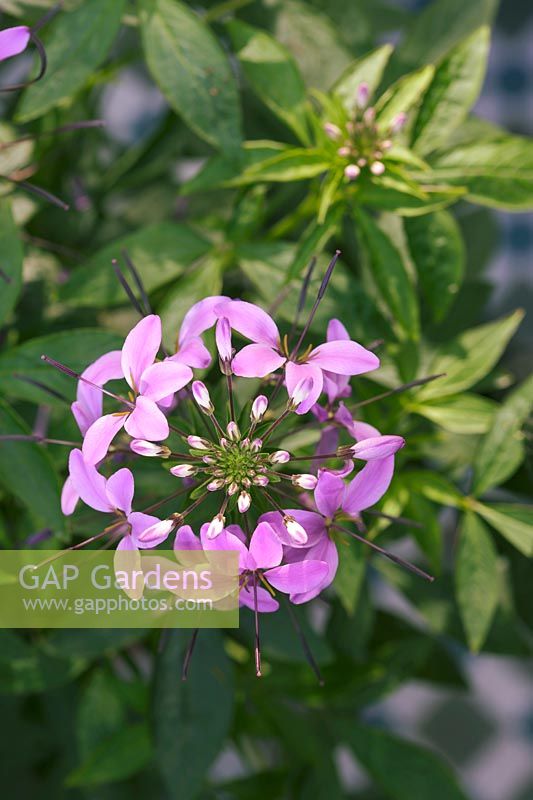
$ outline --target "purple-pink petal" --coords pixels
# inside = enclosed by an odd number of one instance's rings
[[[180,343],[177,353],[169,358],[168,360],[186,365],[193,368],[202,369],[207,368],[211,362],[211,354],[200,337],[195,336],[187,339],[182,343]]]
[[[329,321],[327,328],[327,341],[350,340],[350,336],[347,330],[343,324],[337,319],[334,318]]]
[[[159,401],[176,392],[187,384],[192,379],[193,375],[192,370],[188,366],[168,360],[152,364],[142,373],[138,387],[139,391],[143,396],[155,401]]]
[[[88,463],[95,464],[101,461],[106,455],[113,439],[117,433],[124,425],[126,418],[126,414],[110,414],[99,418],[89,428],[84,438],[82,449],[84,458]],[[138,438],[147,438],[145,437],[135,437]]]
[[[106,491],[106,479],[99,473],[94,465],[87,463],[79,449],[75,449],[70,453],[69,460],[69,472],[72,486],[85,504],[98,511],[109,513],[113,511],[113,506],[108,499]]]
[[[342,506],[343,510],[350,515],[354,515],[378,502],[387,490],[392,480],[394,469],[394,455],[386,458],[368,462],[347,486]]]
[[[79,494],[73,484],[72,479],[68,476],[63,485],[61,495],[61,509],[63,514],[67,516],[73,514],[78,501],[80,498]]]
[[[123,512],[127,515],[131,512],[134,490],[134,480],[132,472],[126,468],[122,468],[108,478],[106,485],[106,494],[109,502],[113,508]]]
[[[116,380],[123,377],[121,362],[121,351],[117,350],[108,352],[97,359],[86,368],[81,375],[92,383],[79,380],[77,386],[76,405],[76,412],[73,410],[83,435],[92,422],[102,415],[103,403],[103,393],[96,387],[101,387],[111,380]],[[82,431],[80,420],[88,426]]]
[[[301,380],[308,378],[312,381],[311,390],[306,399],[302,401],[296,409],[296,414],[303,414],[308,412],[316,403],[322,391],[323,383],[323,377],[322,370],[317,366],[309,364],[297,364],[293,362],[287,362],[285,375],[287,389],[290,397]]]
[[[325,470],[320,470],[318,476],[318,482],[314,492],[315,503],[318,511],[326,517],[333,518],[337,510],[340,508],[345,488],[344,482],[340,477]]]
[[[323,517],[315,512],[301,509],[286,509],[286,513],[293,518],[305,529],[308,539],[300,546],[306,549],[315,544],[325,535],[326,531]],[[280,542],[285,546],[293,548],[299,551],[301,547],[296,544],[283,523],[283,519],[281,513],[277,511],[271,511],[263,514],[259,519],[259,523],[266,522],[271,526]]]
[[[312,350],[308,357],[308,362],[330,372],[337,374],[350,376],[365,373],[377,369],[380,365],[379,359],[373,352],[368,350],[356,342],[343,340],[329,341]]]
[[[141,395],[136,398],[135,408],[127,418],[125,424],[125,428],[128,434],[134,438],[139,438],[151,441],[160,441],[167,438],[169,434],[169,426],[166,417],[153,400]]]
[[[200,301],[192,306],[184,317],[179,334],[179,339],[180,349],[191,337],[196,337],[213,326],[217,320],[219,315],[214,311],[219,305],[229,299],[225,296],[210,296]]]
[[[270,613],[278,610],[279,604],[264,587],[258,586],[256,591],[257,601],[257,608],[260,613]],[[239,596],[239,604],[255,611],[255,599],[253,583],[250,583],[241,589]]]
[[[124,377],[132,388],[138,391],[142,374],[155,361],[161,342],[162,333],[160,317],[152,314],[140,320],[129,333],[126,338],[122,349],[121,362]]]
[[[131,539],[139,549],[147,549],[152,548],[165,541],[169,534],[168,526],[161,526],[159,535],[155,534],[143,541],[142,534],[151,528],[154,529],[156,525],[160,524],[160,520],[155,516],[146,514],[142,512],[132,512],[128,514],[128,521],[131,527]]]
[[[295,604],[301,604],[310,601],[320,594],[325,588],[331,584],[335,577],[339,562],[337,549],[333,541],[327,537],[315,547],[309,550],[306,557],[310,560],[317,560],[324,562],[328,565],[328,571],[324,578],[311,589],[305,592],[290,594],[290,600]]]
[[[386,436],[369,437],[362,440],[352,447],[352,451],[354,458],[370,461],[371,460],[380,459],[394,454],[405,445],[405,441],[402,436],[390,435],[384,435]]]
[[[278,566],[281,562],[283,555],[283,547],[278,537],[268,522],[263,521],[259,523],[254,532],[251,539],[249,549],[249,557],[247,568],[253,570],[257,568],[265,569],[271,567]]]
[[[22,53],[26,48],[30,40],[31,35],[30,30],[27,26],[17,26],[0,31],[0,61],[4,60]]]
[[[295,595],[310,591],[322,582],[329,572],[329,567],[326,562],[317,560],[305,560],[276,567],[265,572],[265,576],[270,584],[276,589],[286,594]]]
[[[189,525],[183,525],[177,530],[175,539],[173,549],[179,551],[190,551],[188,550],[197,551],[202,550],[202,546],[200,540]]]
[[[274,321],[265,311],[255,304],[239,300],[229,300],[218,305],[216,310],[219,317],[226,317],[233,329],[245,337],[256,343],[268,344],[274,348],[278,348],[280,338],[279,331]]]
[[[242,377],[264,377],[278,369],[285,363],[285,357],[281,356],[277,351],[267,344],[250,344],[241,349],[234,357],[232,363],[232,370],[235,375]]]

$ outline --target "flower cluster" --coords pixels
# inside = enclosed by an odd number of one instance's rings
[[[386,128],[382,128],[376,121],[376,109],[369,104],[369,88],[367,83],[361,83],[358,87],[352,115],[341,126],[329,121],[324,123],[323,128],[328,138],[337,144],[337,155],[347,162],[344,168],[344,175],[349,181],[354,180],[361,174],[361,170],[367,169],[375,176],[381,176],[385,171],[384,156],[393,145],[393,139],[403,128],[407,120],[407,115],[402,112],[398,113]]]
[[[338,565],[337,542],[345,536],[354,537],[401,564],[405,562],[365,538],[361,513],[381,500],[393,477],[395,453],[405,445],[402,436],[384,435],[366,423],[355,420],[343,401],[351,394],[350,377],[376,370],[380,363],[375,353],[352,340],[340,320],[330,320],[325,343],[304,348],[304,341],[337,257],[333,258],[308,321],[293,347],[272,318],[255,304],[223,296],[210,296],[195,304],[184,317],[174,354],[163,350],[161,319],[153,313],[145,315],[127,335],[122,350],[106,353],[79,374],[48,357],[42,359],[77,379],[77,397],[71,408],[84,442],[71,451],[68,476],[62,492],[62,512],[72,514],[79,500],[98,511],[112,516],[112,523],[89,541],[107,537],[118,540],[117,550],[150,549],[174,536],[175,549],[234,550],[239,551],[239,602],[258,613],[278,610],[278,593],[286,595],[292,604],[302,604],[317,596],[333,581]],[[116,461],[156,458],[182,483],[170,497],[160,498],[143,510],[133,511],[134,475],[128,467],[111,472]],[[318,429],[318,445],[311,455],[295,455],[285,442],[288,434],[303,426]],[[193,373],[211,367],[211,354],[202,337],[214,328],[218,365],[212,390]],[[151,512],[178,501],[181,505],[162,519]],[[122,381],[123,389],[117,393],[106,387],[109,381]],[[214,515],[203,510],[212,498],[218,498]],[[220,408],[214,400],[223,388],[225,396]],[[113,406],[104,414],[104,397]],[[299,470],[302,460],[309,465],[306,471]]]

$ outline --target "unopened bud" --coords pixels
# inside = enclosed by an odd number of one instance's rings
[[[254,452],[258,452],[261,450],[262,446],[262,440],[258,438],[255,438],[250,444],[250,449]]]
[[[269,458],[270,462],[275,464],[277,463],[281,464],[286,463],[290,460],[290,452],[283,450],[278,450],[271,454]]]
[[[405,124],[407,120],[407,114],[403,112],[400,112],[393,118],[390,126],[390,130],[391,134],[395,134],[401,131]]]
[[[263,487],[268,485],[269,481],[268,477],[264,475],[256,475],[253,479],[253,484],[259,486],[263,486]]]
[[[305,529],[291,516],[287,515],[283,519],[283,523],[289,535],[294,541],[297,544],[305,544],[309,538]]]
[[[239,485],[237,483],[233,482],[231,483],[230,483],[226,490],[228,495],[232,496],[236,494],[239,489]]]
[[[335,124],[330,122],[326,122],[323,126],[324,131],[328,137],[330,139],[334,141],[338,140],[342,135],[341,129]]]
[[[212,415],[214,411],[214,407],[211,401],[208,389],[203,382],[197,380],[192,383],[192,391],[194,399],[203,412],[208,415]]]
[[[219,513],[213,518],[209,524],[207,531],[207,539],[214,539],[223,531],[225,523],[225,517]]]
[[[224,480],[218,478],[208,483],[206,488],[210,492],[212,492],[220,490],[224,485]]]
[[[394,454],[405,445],[405,441],[403,437],[394,435],[386,435],[384,436],[370,437],[359,442],[351,447],[352,457],[364,460],[372,460],[385,458]]]
[[[360,109],[365,108],[368,102],[369,96],[369,86],[367,82],[363,82],[357,87],[356,98],[356,104]]]
[[[187,436],[187,441],[189,445],[192,449],[199,450],[208,450],[212,448],[211,442],[201,437],[193,435]]]
[[[360,174],[360,167],[354,164],[350,164],[345,167],[344,172],[345,177],[349,180],[355,180]]]
[[[296,385],[290,395],[290,407],[293,409],[297,408],[300,404],[306,400],[312,390],[313,382],[311,378],[302,378]]]
[[[172,452],[167,446],[160,445],[141,439],[135,439],[130,442],[130,449],[137,454],[146,457],[157,457],[168,458]]]
[[[245,491],[242,491],[239,496],[237,503],[237,506],[240,513],[245,513],[250,508],[251,502],[251,497],[249,493]]]
[[[376,161],[371,164],[370,169],[371,173],[376,176],[378,176],[382,175],[385,171],[385,166],[382,162],[378,161]]]
[[[350,147],[348,146],[343,146],[339,148],[338,147],[337,153],[339,156],[344,157],[348,157],[350,156],[352,151]]]
[[[311,474],[299,474],[297,475],[293,475],[291,478],[293,485],[297,486],[304,489],[310,490],[314,490],[317,484],[317,477]]]
[[[227,426],[226,430],[229,437],[231,441],[237,441],[241,439],[241,434],[238,426],[234,421],[230,421]]]
[[[374,121],[376,116],[376,112],[374,107],[370,107],[365,110],[363,117],[364,122],[368,125],[372,124]]]
[[[250,415],[251,421],[256,422],[260,422],[266,412],[268,405],[268,401],[267,397],[263,395],[259,395],[253,402]]]
[[[166,519],[155,524],[147,528],[138,535],[137,539],[145,545],[150,545],[155,546],[165,540],[171,532],[177,525],[176,519]]]
[[[188,464],[180,464],[170,469],[171,474],[177,477],[182,478],[191,477],[197,473],[197,469],[195,466]]]

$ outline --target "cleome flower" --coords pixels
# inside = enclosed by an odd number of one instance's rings
[[[293,605],[302,605],[320,594],[333,582],[338,567],[338,541],[351,537],[431,581],[432,577],[365,537],[363,513],[382,498],[394,477],[395,455],[405,444],[403,437],[381,431],[353,417],[345,402],[351,392],[350,378],[379,368],[379,358],[370,350],[353,341],[340,320],[330,320],[324,344],[304,345],[315,313],[336,262],[336,255],[328,267],[311,314],[293,344],[264,310],[251,302],[221,296],[208,297],[195,304],[184,317],[174,354],[162,349],[161,318],[151,313],[141,319],[127,335],[122,349],[104,354],[80,374],[44,355],[44,360],[77,379],[77,395],[71,409],[83,437],[83,444],[72,451],[61,502],[64,514],[72,514],[79,499],[98,512],[113,515],[116,521],[96,537],[122,535],[117,548],[130,550],[156,548],[175,534],[174,548],[186,550],[237,550],[239,554],[239,603],[254,612],[256,621],[256,672],[261,675],[258,614],[278,611],[280,593]],[[147,458],[146,467],[158,464],[183,485],[167,497],[156,498],[145,511],[172,509],[162,520],[149,513],[132,511],[134,479],[130,469],[113,470],[116,460],[126,457],[133,462]],[[307,424],[304,416],[309,413],[312,428],[318,426],[317,445],[310,455],[295,454],[290,438]],[[213,327],[219,364],[199,379],[193,370],[208,368],[212,360],[202,336]],[[105,388],[108,381],[124,380],[129,388],[122,396]],[[116,408],[105,414],[104,398]]]

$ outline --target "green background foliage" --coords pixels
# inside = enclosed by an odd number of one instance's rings
[[[188,682],[179,679],[187,632],[172,632],[159,647],[155,633],[119,631],[0,632],[0,696],[9,776],[0,771],[8,796],[108,798],[344,798],[332,754],[342,743],[373,779],[367,800],[458,800],[467,797],[456,776],[437,754],[365,722],[364,708],[415,678],[437,686],[464,686],[461,659],[467,650],[531,657],[533,636],[532,604],[533,506],[528,505],[527,425],[533,398],[532,379],[509,369],[504,354],[524,315],[520,309],[500,319],[488,318],[479,282],[491,208],[519,211],[533,208],[533,142],[474,117],[471,110],[483,85],[495,0],[436,0],[415,16],[375,0],[241,1],[188,3],[177,0],[70,0],[41,33],[50,59],[47,76],[21,93],[4,96],[0,129],[0,268],[11,281],[0,283],[0,435],[25,435],[45,421],[50,437],[70,439],[79,435],[68,411],[76,386],[38,361],[43,352],[77,370],[117,345],[136,318],[109,264],[126,249],[142,277],[171,348],[187,307],[204,296],[223,292],[276,308],[284,332],[290,326],[303,274],[312,255],[319,259],[306,304],[309,311],[328,257],[337,247],[343,252],[310,334],[320,342],[329,317],[340,317],[353,337],[365,345],[381,339],[382,371],[354,381],[358,416],[382,430],[406,436],[393,484],[378,508],[386,514],[407,516],[420,526],[408,528],[383,518],[368,518],[369,535],[387,547],[407,546],[438,578],[431,587],[372,556],[356,542],[341,548],[338,578],[325,595],[325,624],[308,609],[296,609],[326,681],[320,688],[285,613],[263,620],[264,679],[254,678],[251,619],[243,612],[240,631],[201,633]],[[66,450],[28,441],[1,441],[0,446],[0,546],[17,548],[38,532],[58,546],[93,531],[96,517],[86,510],[65,521],[59,509],[59,490],[65,475]],[[356,182],[346,182],[336,148],[323,132],[324,121],[345,124],[359,82],[368,82],[383,131],[398,112],[408,111],[408,123],[387,155],[383,177],[364,171]],[[126,72],[161,92],[156,114],[148,109],[140,130],[127,130],[128,106],[118,109],[119,133],[110,129],[56,130],[113,110],[113,89]],[[416,620],[375,604],[375,587],[386,581],[418,611]],[[37,19],[48,1],[8,0],[4,26]],[[211,765],[229,748],[246,764],[246,776],[230,781]],[[147,502],[164,494],[165,477],[143,468],[137,490]],[[72,206],[67,213],[15,184],[28,177]],[[444,377],[372,404],[364,401],[405,383],[441,372]],[[398,47],[377,44],[396,29],[403,31]],[[477,230],[464,222],[467,208],[480,220]],[[301,440],[301,452],[309,452],[313,442]]]

